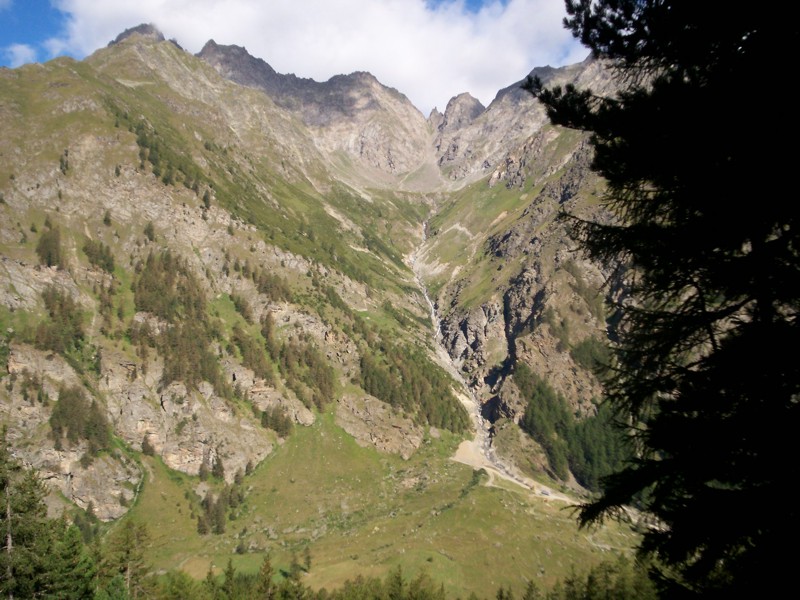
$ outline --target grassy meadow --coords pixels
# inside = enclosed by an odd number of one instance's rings
[[[229,560],[241,572],[256,572],[266,551],[271,553],[274,567],[288,573],[293,557],[303,565],[310,557],[310,568],[304,572],[303,582],[314,588],[333,588],[358,575],[383,576],[398,565],[411,578],[423,571],[443,586],[450,597],[464,597],[474,592],[481,597],[492,597],[501,585],[521,594],[530,578],[545,588],[557,579],[630,549],[636,541],[633,532],[615,523],[596,531],[579,530],[568,504],[537,495],[510,483],[488,488],[486,474],[449,459],[460,439],[446,433],[425,440],[419,451],[407,461],[360,446],[335,424],[331,410],[309,428],[296,427],[294,433],[244,479],[245,501],[232,512],[224,534],[199,536],[196,525],[200,496],[195,492],[222,488],[221,481],[201,483],[199,479],[170,471],[159,460],[145,457],[148,479],[128,518],[146,523],[152,539],[148,557],[155,569],[180,569],[201,580],[210,569],[220,573]]]

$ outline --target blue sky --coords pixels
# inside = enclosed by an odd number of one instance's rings
[[[80,59],[102,47],[126,28],[148,21],[157,25],[167,38],[174,38],[190,52],[198,52],[207,39],[244,46],[254,55],[264,59],[279,72],[325,80],[336,74],[366,69],[383,83],[404,92],[425,115],[435,106],[444,111],[448,99],[466,90],[487,105],[498,90],[519,80],[536,66],[570,64],[583,59],[588,54],[561,25],[565,13],[562,0],[136,0],[0,0],[0,66],[15,68],[28,62],[43,62],[64,54]]]
[[[0,65],[9,66],[16,66],[21,63],[50,58],[50,53],[42,45],[45,40],[57,36],[65,16],[53,8],[49,0],[0,0],[0,50]]]

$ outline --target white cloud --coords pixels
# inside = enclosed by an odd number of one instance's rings
[[[12,44],[2,49],[3,54],[5,55],[11,68],[15,68],[24,64],[36,62],[37,58],[37,52],[32,46],[25,44]]]
[[[195,54],[209,38],[221,43],[245,46],[250,53],[265,60],[278,71],[323,81],[337,74],[362,70],[372,72],[381,82],[406,94],[425,114],[435,105],[442,111],[451,97],[467,90],[487,105],[498,90],[523,78],[533,67],[576,63],[588,54],[563,27],[564,0],[488,0],[478,13],[465,11],[464,0],[447,1],[432,9],[426,0],[183,0],[139,0],[135,3],[99,2],[95,0],[55,0],[58,8],[69,15],[65,37],[48,41],[47,48],[53,53],[69,52],[81,57],[105,45],[125,28],[153,21],[168,38],[174,38],[185,48]]]

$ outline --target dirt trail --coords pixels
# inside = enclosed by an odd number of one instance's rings
[[[488,486],[496,485],[495,479],[499,478],[513,483],[547,500],[556,500],[575,505],[575,500],[515,471],[498,459],[491,444],[491,440],[485,423],[479,412],[479,404],[476,398],[461,394],[460,400],[469,413],[475,425],[476,435],[472,440],[466,440],[461,443],[451,460],[465,464],[475,469],[485,469],[489,477]]]

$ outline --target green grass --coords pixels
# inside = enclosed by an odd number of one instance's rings
[[[454,195],[449,204],[443,207],[431,221],[430,230],[437,233],[428,242],[431,248],[430,255],[440,263],[449,265],[442,274],[429,282],[430,291],[436,294],[446,285],[454,268],[462,268],[458,275],[459,279],[466,279],[469,283],[462,291],[460,304],[470,306],[479,304],[487,300],[494,290],[507,280],[515,270],[507,263],[501,273],[486,253],[486,240],[493,234],[508,230],[520,213],[531,200],[530,194],[522,193],[518,189],[508,190],[503,185],[488,189],[483,181],[468,187]],[[473,232],[481,232],[480,236],[472,238]]]
[[[231,330],[237,325],[249,331],[251,327],[237,311],[233,302],[228,294],[220,294],[210,302],[208,307],[208,311],[211,315],[220,319],[225,328],[225,337],[229,339]]]
[[[608,556],[599,546],[627,549],[635,542],[632,534],[616,526],[591,534],[578,530],[570,512],[562,504],[546,501],[512,485],[505,488],[485,487],[485,475],[476,486],[472,468],[449,460],[459,439],[446,433],[438,440],[428,439],[409,462],[362,447],[334,424],[332,414],[324,414],[312,428],[296,427],[293,435],[246,478],[247,500],[237,519],[229,521],[225,535],[199,537],[192,519],[190,498],[199,480],[168,471],[158,460],[146,460],[151,474],[131,517],[147,521],[153,539],[150,559],[156,568],[180,568],[201,579],[210,567],[222,570],[230,557],[238,570],[253,572],[260,566],[264,551],[269,550],[277,569],[287,569],[294,551],[300,556],[307,545],[312,555],[312,568],[303,581],[314,588],[332,588],[359,574],[382,576],[398,565],[411,577],[424,570],[452,596],[464,597],[473,591],[484,597],[492,597],[499,586],[510,586],[517,594],[523,592],[526,576],[545,586],[568,574],[573,566],[582,567]],[[237,554],[233,551],[240,542],[255,551]]]

